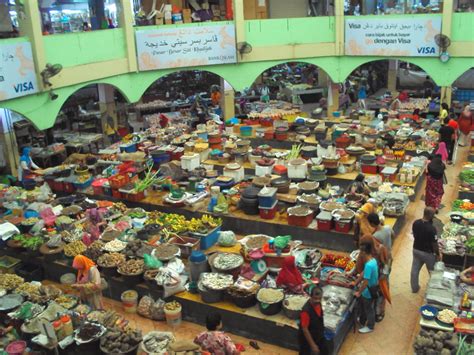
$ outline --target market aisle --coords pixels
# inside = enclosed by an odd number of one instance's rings
[[[421,218],[425,204],[421,199],[424,194],[424,187],[418,194],[415,202],[411,203],[407,211],[405,224],[401,232],[394,242],[393,252],[394,258],[390,280],[392,299],[392,305],[387,307],[385,318],[382,323],[377,323],[374,333],[362,335],[357,332],[349,334],[341,349],[340,354],[362,355],[367,354],[384,354],[388,355],[413,354],[412,343],[418,332],[418,324],[419,318],[418,309],[423,304],[428,274],[425,267],[420,274],[420,284],[421,288],[418,294],[412,294],[409,281],[412,259],[412,251],[413,237],[411,231],[411,227],[414,220]],[[463,162],[467,161],[468,150],[466,146],[458,151],[458,164],[454,166],[448,166],[447,173],[448,185],[445,185],[445,192],[442,203],[445,207],[441,210],[437,216],[443,223],[447,222],[451,204],[458,195],[458,176]]]
[[[413,239],[411,232],[411,227],[414,220],[420,218],[425,205],[422,199],[424,188],[418,194],[415,202],[411,203],[407,211],[406,222],[400,234],[395,241],[393,250],[394,262],[390,280],[393,301],[393,305],[387,307],[386,316],[383,322],[377,324],[374,333],[363,335],[351,332],[347,337],[339,354],[361,355],[366,354],[385,354],[389,355],[412,354],[412,342],[418,331],[418,323],[419,319],[418,308],[422,305],[428,277],[427,271],[423,268],[420,278],[421,289],[418,294],[411,294],[409,279],[412,258],[411,254]],[[456,166],[447,169],[448,184],[445,188],[445,194],[443,200],[444,207],[437,216],[443,223],[447,221],[451,203],[457,196],[457,177],[461,169],[461,163]],[[277,355],[296,354],[296,352],[268,344],[258,342],[261,348],[258,352],[248,345],[249,339],[230,334],[236,344],[237,343],[243,344],[246,349],[245,354],[271,354]],[[154,322],[136,315],[125,315],[131,322],[145,333],[152,330],[173,331],[165,322]],[[184,322],[174,331],[177,338],[184,340],[191,340],[206,328],[190,322]],[[122,312],[121,303],[106,298],[106,307]],[[464,148],[459,151],[458,161],[467,161],[468,148]]]

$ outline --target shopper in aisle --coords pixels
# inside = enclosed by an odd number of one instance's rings
[[[317,354],[324,355],[329,354],[327,344],[324,335],[324,316],[321,302],[323,294],[323,289],[319,286],[314,286],[310,292],[310,298],[303,308],[300,314],[299,343],[300,348],[298,354],[303,355]]]
[[[288,256],[284,258],[282,267],[278,275],[276,280],[277,286],[286,288],[293,293],[303,293],[304,282],[303,278],[300,272],[296,266],[296,261],[294,256]]]
[[[22,182],[26,180],[31,179],[31,175],[33,174],[33,170],[37,171],[41,170],[40,167],[35,164],[30,155],[31,151],[31,147],[24,147],[20,159],[18,170],[18,181]]]
[[[373,237],[382,244],[386,248],[389,253],[391,253],[392,245],[392,238],[394,238],[394,233],[392,228],[388,225],[384,226],[381,222],[379,215],[376,213],[370,213],[367,217],[369,223],[375,230]]]
[[[435,154],[432,158],[427,167],[426,174],[427,178],[425,196],[425,205],[434,209],[437,213],[439,209],[444,192],[444,187],[445,171],[446,167],[442,161],[441,155]]]
[[[429,76],[426,76],[426,77],[423,83],[424,94],[424,98],[431,98],[433,90],[434,90],[434,85]]]
[[[207,331],[200,334],[194,339],[194,343],[200,346],[203,351],[206,351],[214,355],[239,355],[240,353],[233,342],[230,337],[220,330],[222,327],[222,321],[220,313],[209,313],[206,318],[206,325]]]
[[[449,114],[449,105],[447,103],[443,103],[442,102],[441,107],[439,118],[442,121],[440,122],[444,122],[445,119],[448,118]]]
[[[471,108],[469,104],[465,104],[463,110],[460,115],[458,120],[460,135],[459,144],[460,146],[471,145],[471,139],[470,135],[473,124],[473,115],[471,111]]]
[[[433,224],[433,219],[436,211],[430,207],[426,207],[423,214],[423,218],[415,221],[412,227],[412,231],[414,239],[413,250],[413,258],[410,278],[411,288],[413,293],[417,293],[420,289],[419,282],[419,273],[424,264],[430,272],[434,269],[435,260],[441,260],[441,255],[438,248],[437,239],[437,232]]]
[[[221,96],[220,89],[218,85],[213,85],[211,88],[211,101],[214,106],[219,106],[220,104]]]
[[[446,117],[443,122],[443,124],[439,130],[439,142],[441,143],[445,143],[448,154],[448,164],[451,164],[452,162],[453,155],[454,151],[455,133],[454,129],[450,126],[449,125],[449,117]]]
[[[100,272],[94,262],[90,259],[82,255],[78,255],[74,258],[72,267],[77,270],[77,282],[71,286],[80,291],[81,300],[91,307],[94,310],[99,310],[103,309],[102,296],[102,284]]]
[[[364,267],[363,271],[359,276],[354,285],[358,285],[358,289],[355,293],[355,297],[360,298],[360,302],[362,303],[362,313],[359,319],[362,326],[359,330],[359,333],[365,334],[373,331],[375,326],[376,317],[375,310],[375,302],[379,294],[378,287],[379,277],[379,271],[377,262],[373,255],[374,252],[373,247],[373,243],[367,242],[360,242],[360,254],[364,261]]]
[[[363,83],[362,81],[358,90],[358,107],[365,110],[366,108],[366,104],[365,100],[367,99],[367,88],[366,83],[364,80]]]

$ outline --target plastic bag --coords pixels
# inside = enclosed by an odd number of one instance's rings
[[[137,309],[137,313],[143,317],[151,319],[152,315],[151,310],[154,303],[154,301],[152,297],[148,296],[143,296],[140,300]]]
[[[287,247],[292,238],[290,235],[286,235],[288,236],[278,236],[274,238],[274,244],[276,248],[283,249]]]
[[[155,320],[156,321],[160,321],[165,320],[165,316],[164,309],[165,301],[159,298],[158,300],[154,302],[154,303],[151,307],[151,319]]]
[[[168,263],[166,266],[166,268],[178,274],[178,275],[182,273],[185,269],[185,266],[181,259],[177,258],[175,258],[168,262]]]
[[[48,201],[51,195],[53,194],[51,189],[49,185],[47,183],[43,183],[43,185],[39,188],[40,192],[38,196],[36,197],[37,201]]]
[[[226,247],[230,247],[234,246],[237,242],[235,235],[236,234],[232,231],[221,231],[218,240],[218,244],[221,246]]]
[[[155,257],[155,256],[148,254],[144,254],[144,261],[146,268],[151,269],[158,269],[162,267],[163,266],[162,262]]]
[[[171,279],[166,283],[164,285],[164,292],[163,296],[165,299],[180,292],[186,291],[185,290],[185,288],[181,279],[181,278],[178,277],[178,279]]]

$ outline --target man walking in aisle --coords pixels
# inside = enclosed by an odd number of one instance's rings
[[[423,218],[415,221],[413,224],[412,229],[414,239],[413,250],[413,258],[411,272],[411,288],[413,293],[417,293],[420,289],[419,282],[419,273],[424,264],[430,272],[434,269],[434,265],[437,260],[441,260],[441,255],[438,247],[436,234],[438,234],[433,224],[433,219],[436,211],[430,207],[426,207],[424,211]]]

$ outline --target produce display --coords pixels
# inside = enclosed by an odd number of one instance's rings
[[[283,290],[279,289],[269,288],[262,288],[258,291],[257,295],[257,299],[261,302],[266,304],[270,304],[277,303],[283,300],[284,298],[284,294]]]
[[[142,344],[145,351],[149,353],[165,353],[169,345],[174,341],[174,337],[172,333],[163,332],[159,332],[153,331],[155,332],[151,332],[144,336]]]
[[[217,273],[203,273],[205,274],[201,274],[201,281],[204,287],[208,288],[212,290],[223,290],[228,288],[233,284],[233,280],[232,275],[223,274]]]
[[[125,259],[125,255],[118,253],[105,253],[98,258],[97,262],[99,266],[104,267],[116,267],[121,264],[125,262],[126,258]]]
[[[119,240],[116,239],[109,242],[104,245],[103,250],[109,252],[119,252],[123,250],[127,247],[127,243],[125,243]]]
[[[309,298],[308,296],[298,295],[292,295],[287,297],[284,301],[284,305],[287,309],[295,311],[301,310],[306,303],[308,302]]]
[[[99,338],[103,333],[104,331],[103,327],[101,325],[93,323],[85,323],[79,330],[76,335],[76,338],[83,342],[90,342],[91,340]]]
[[[24,279],[21,277],[14,274],[0,274],[0,289],[4,289],[9,291],[17,288],[22,284],[24,283]]]
[[[64,254],[69,257],[74,257],[77,255],[83,254],[86,250],[87,248],[85,244],[82,241],[78,240],[79,241],[74,241],[64,246]]]
[[[417,354],[434,354],[449,355],[458,348],[459,343],[458,336],[456,333],[445,332],[441,331],[435,331],[431,330],[429,331],[421,329],[419,334],[416,338],[413,346]]]
[[[351,260],[349,257],[339,255],[331,254],[325,254],[321,260],[322,264],[333,266],[344,269],[346,268]]]
[[[178,246],[169,244],[160,244],[154,248],[153,254],[157,259],[165,261],[169,260],[173,258],[178,254],[180,250]]]
[[[100,257],[103,253],[102,248],[103,250],[104,244],[102,241],[98,240],[96,241],[95,241],[87,247],[87,250],[82,254],[85,256],[96,262]]]
[[[101,339],[100,345],[102,350],[108,353],[126,353],[137,347],[142,340],[142,335],[141,331],[136,329],[134,330],[130,329],[124,332],[117,330],[109,330]]]
[[[439,312],[438,311],[437,319],[444,323],[447,323],[452,324],[457,315],[456,313],[449,309],[444,309]]]
[[[55,299],[54,301],[61,306],[67,309],[70,309],[77,305],[78,300],[74,297],[67,295],[62,295]]]
[[[242,256],[238,254],[226,253],[219,253],[213,260],[213,264],[217,269],[222,270],[229,270],[234,269],[242,265],[243,261],[244,261]]]
[[[168,302],[164,305],[164,309],[171,312],[173,311],[177,311],[181,309],[181,305],[177,302],[175,301],[171,301],[173,302]]]
[[[144,272],[144,261],[142,260],[132,259],[118,265],[118,272],[125,275],[134,275],[139,274]]]

